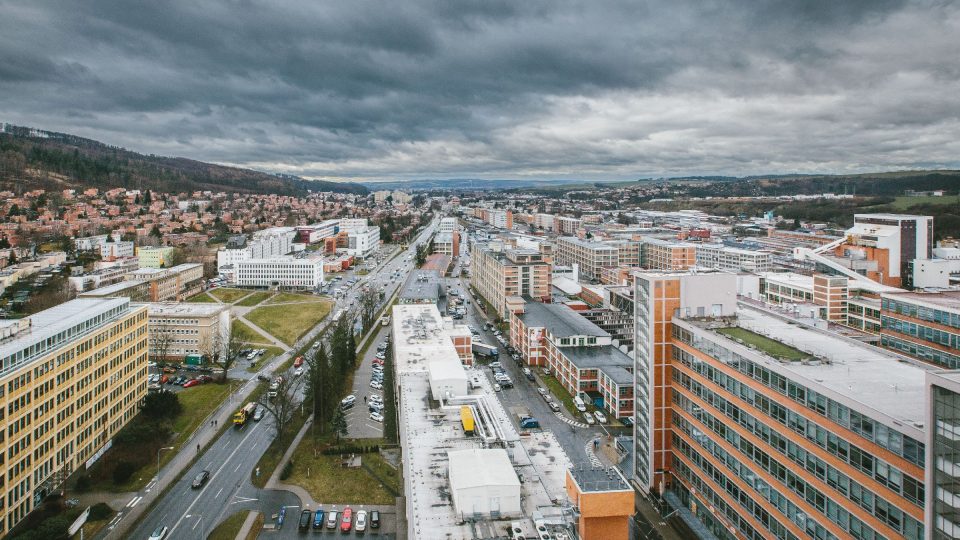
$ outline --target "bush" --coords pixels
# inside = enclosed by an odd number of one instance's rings
[[[320,454],[327,455],[358,454],[379,452],[380,446],[376,444],[372,445],[343,445],[330,447],[322,450]]]
[[[91,521],[97,521],[105,519],[109,517],[113,512],[112,508],[105,503],[97,503],[91,507],[88,519]]]
[[[136,466],[132,463],[125,460],[121,460],[116,465],[113,472],[113,484],[122,484],[129,480],[132,475],[136,470]]]
[[[280,476],[280,480],[286,480],[292,474],[293,466],[294,465],[293,460],[289,460],[284,466],[281,472]]]
[[[91,485],[91,481],[88,475],[82,473],[77,479],[75,487],[77,491],[84,492],[88,491]]]
[[[174,418],[181,412],[182,407],[176,394],[167,390],[163,390],[159,392],[150,393],[144,398],[142,411],[145,416],[152,419]]]

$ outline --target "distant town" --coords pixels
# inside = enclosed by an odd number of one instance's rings
[[[828,222],[778,215],[779,204],[863,201],[849,193],[699,197],[688,183],[563,189],[551,194],[474,190],[390,190],[281,196],[207,191],[172,193],[121,188],[0,193],[0,289],[5,496],[2,533],[21,539],[44,527],[99,538],[186,538],[195,533],[281,537],[311,531],[378,535],[390,538],[926,538],[955,522],[945,490],[960,476],[953,466],[960,378],[960,241],[942,234],[933,215],[860,211]],[[938,189],[901,193],[894,203],[954,206],[958,193]],[[749,204],[774,208],[751,215],[694,209],[705,200],[716,208]],[[678,202],[690,209],[650,209]]]

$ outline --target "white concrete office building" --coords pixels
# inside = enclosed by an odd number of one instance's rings
[[[235,277],[237,286],[268,287],[275,287],[297,289],[313,289],[323,284],[323,259],[319,257],[275,257],[264,259],[249,259],[235,264],[236,272]]]

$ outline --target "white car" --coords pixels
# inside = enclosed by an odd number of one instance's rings
[[[303,367],[298,367],[294,372],[294,377],[299,377],[303,374],[304,370]]]
[[[493,386],[494,391],[498,392],[501,391],[501,387],[500,384],[495,383]]]
[[[370,382],[369,386],[372,388],[379,390],[383,388],[383,385],[379,382],[375,380],[374,380]]]
[[[594,411],[594,415],[597,421],[603,424],[607,424],[607,419],[605,415],[600,411],[598,410],[599,411]]]
[[[156,528],[149,537],[149,540],[162,540],[167,537],[168,532],[168,528],[164,526],[159,526],[161,527]]]
[[[588,425],[594,425],[596,422],[594,416],[589,413],[584,413],[583,415],[585,420]]]
[[[370,419],[371,419],[377,422],[383,422],[384,418],[382,414],[377,412],[373,412],[369,414]]]
[[[367,511],[363,510],[359,510],[356,514],[354,526],[354,530],[359,533],[365,532],[367,525]]]

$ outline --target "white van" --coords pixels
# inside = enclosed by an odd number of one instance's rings
[[[584,402],[579,396],[575,396],[573,401],[577,410],[581,412],[585,412],[586,411],[586,407]]]

